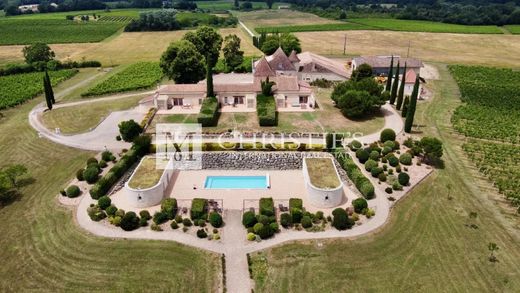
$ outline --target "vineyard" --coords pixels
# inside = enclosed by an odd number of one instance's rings
[[[93,21],[85,22],[81,22],[65,20],[47,19],[31,19],[16,18],[12,19],[0,19],[0,30],[2,33],[0,40],[0,45],[14,45],[29,44],[37,42],[54,43],[75,43],[98,42],[110,36],[115,33],[124,26],[124,22]]]
[[[43,91],[43,73],[39,72],[35,72],[33,73],[19,74],[0,77],[0,109],[4,109],[10,107],[18,105],[34,97]],[[77,73],[77,70],[62,70],[60,71],[53,71],[49,72],[52,84],[55,85],[60,82],[71,77]]]
[[[135,90],[153,87],[159,81],[162,79],[163,75],[162,71],[159,66],[158,62],[141,62],[133,64],[111,76],[107,79],[99,83],[82,94],[82,96],[86,96],[101,95],[111,93],[115,93]]]
[[[520,72],[509,69],[504,69],[481,67],[457,66],[450,66],[449,69],[457,82],[461,93],[461,99],[465,104],[457,108],[452,118],[452,122],[456,130],[471,139],[463,145],[463,149],[469,157],[477,166],[480,172],[487,176],[499,190],[503,194],[516,206],[520,205],[520,139],[520,78]]]
[[[102,16],[96,21],[101,22],[118,22],[125,23],[129,22],[134,18],[127,16]]]

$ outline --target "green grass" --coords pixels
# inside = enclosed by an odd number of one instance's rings
[[[64,134],[74,134],[88,131],[92,128],[94,128],[113,111],[119,111],[128,109],[137,106],[138,101],[144,97],[142,96],[134,96],[136,97],[125,98],[107,101],[103,101],[68,107],[54,109],[54,110],[45,112],[42,116],[42,120],[45,126],[50,129],[60,128],[61,132]]]
[[[505,28],[510,32],[513,34],[520,34],[520,25],[506,25]]]
[[[460,139],[454,132],[450,121],[451,111],[460,104],[457,86],[443,65],[440,70],[442,80],[431,82],[436,94],[432,101],[419,103],[415,122],[421,125],[425,135],[435,135],[444,141],[444,169],[439,169],[424,182],[417,187],[393,209],[388,223],[378,232],[352,240],[331,240],[309,241],[305,243],[293,243],[253,254],[253,276],[256,282],[256,292],[339,292],[347,289],[351,292],[513,292],[520,287],[520,268],[517,263],[520,258],[519,230],[517,224],[518,217],[505,215],[486,185],[482,187],[467,161],[463,159]],[[489,242],[496,242],[500,248],[497,254],[500,263],[488,262],[489,252],[487,248]],[[478,213],[476,220],[469,217],[471,212]],[[478,229],[469,228],[470,223],[478,225]]]
[[[40,72],[34,72],[32,73],[28,73],[5,76],[0,76],[0,110],[20,104],[30,99],[43,92],[43,79],[44,73]],[[50,71],[49,74],[53,86],[73,76],[77,73],[77,70],[61,70],[59,71]]]
[[[502,32],[497,26],[475,26],[451,24],[427,21],[409,20],[374,18],[352,18],[348,22],[340,23],[304,25],[282,26],[265,27],[261,27],[254,29],[258,32],[266,31],[267,32],[300,32],[323,31],[358,30],[384,30],[399,31],[422,32],[445,33],[481,34],[501,34]]]
[[[34,290],[52,292],[62,291],[81,292],[102,290],[111,292],[138,291],[215,292],[220,283],[220,256],[205,252],[169,241],[130,240],[98,237],[84,231],[78,227],[73,218],[75,210],[59,205],[56,199],[59,190],[67,186],[77,170],[84,167],[86,159],[95,154],[55,144],[43,138],[39,138],[36,131],[29,126],[27,116],[29,112],[41,99],[37,99],[15,108],[4,111],[0,121],[0,167],[15,163],[21,163],[26,165],[34,182],[21,188],[21,197],[8,205],[0,208],[0,258],[2,262],[0,292],[20,292]]]
[[[142,161],[129,182],[129,187],[136,189],[144,189],[152,187],[156,185],[163,174],[164,170],[156,168],[156,162],[155,158],[149,157],[145,157]]]
[[[16,16],[9,16],[4,19],[22,19],[45,20],[65,20],[67,15],[75,15],[73,16],[82,15],[87,15],[92,16],[94,13],[97,16],[124,16],[134,18],[138,18],[141,11],[145,11],[158,10],[156,9],[141,9],[134,8],[130,9],[113,9],[108,12],[101,10],[72,11],[66,12],[43,13],[27,14]]]
[[[307,158],[305,160],[311,183],[316,187],[326,189],[331,189],[336,188],[340,186],[340,182],[335,170],[334,166],[331,160],[327,158]]]
[[[220,11],[231,10],[235,9],[234,5],[234,1],[230,0],[225,0],[223,1],[195,1],[195,4],[196,2],[198,8],[201,9],[212,11]],[[267,6],[265,2],[251,2],[253,6],[253,9],[263,9],[267,8]],[[281,2],[277,2],[273,4],[273,9],[278,9],[278,6],[283,5],[288,5],[288,4]],[[241,4],[245,1],[239,1],[240,5]]]
[[[157,84],[162,79],[163,75],[158,62],[139,62],[128,66],[101,82],[86,91],[82,96],[90,96],[121,92],[149,88]]]

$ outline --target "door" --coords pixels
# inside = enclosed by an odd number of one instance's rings
[[[176,106],[182,106],[183,104],[183,98],[174,98],[173,101],[173,105]]]
[[[299,99],[299,103],[302,104],[307,104],[308,102],[308,96],[300,96]]]
[[[234,96],[234,104],[244,104],[244,96]]]

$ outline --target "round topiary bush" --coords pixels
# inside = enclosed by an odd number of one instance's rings
[[[281,225],[285,228],[287,228],[292,225],[292,219],[290,215],[291,214],[286,213],[282,213],[280,217],[280,221]]]
[[[139,212],[140,217],[149,220],[152,218],[150,214],[147,210],[143,210]]]
[[[375,151],[371,151],[369,155],[369,157],[371,160],[378,161],[380,156],[380,153],[374,150]]]
[[[262,215],[258,215],[257,218],[257,222],[259,223],[263,223],[261,224],[267,225],[271,222],[268,216]]]
[[[259,229],[258,229],[257,233],[260,237],[262,239],[266,239],[274,235],[274,231],[271,229],[270,225],[261,225],[263,226]],[[259,222],[258,224],[260,224]]]
[[[269,224],[271,230],[276,233],[280,231],[279,228],[279,226],[277,222],[273,222]]]
[[[348,215],[347,214],[345,210],[341,208],[336,208],[338,209],[333,210],[332,215],[333,213],[332,226],[339,230],[344,230],[351,227],[352,226],[349,227]]]
[[[81,181],[85,180],[84,179],[83,175],[84,169],[79,169],[78,171],[77,169],[76,176],[77,180]]]
[[[393,149],[389,147],[385,146],[382,150],[382,155],[386,155],[392,152]]]
[[[90,166],[92,164],[98,164],[98,160],[96,158],[92,157],[90,158],[88,158],[86,164],[88,166]]]
[[[383,169],[380,167],[376,167],[372,168],[370,172],[373,177],[376,178],[383,172]]]
[[[384,142],[389,141],[394,141],[396,137],[396,134],[394,130],[387,128],[382,131],[380,135],[380,141],[384,143]]]
[[[265,226],[261,223],[257,223],[253,226],[253,230],[255,234],[258,234],[258,231],[264,227]]]
[[[178,229],[179,227],[176,221],[172,221],[170,225],[171,228],[174,229]]]
[[[411,154],[407,153],[404,153],[400,155],[399,160],[403,165],[412,165],[412,158]]]
[[[359,214],[364,209],[368,207],[368,205],[367,201],[363,198],[358,198],[352,201],[352,203],[353,207],[355,212]]]
[[[104,168],[108,166],[107,165],[106,161],[102,160],[100,160],[98,164],[98,165],[100,168]]]
[[[361,148],[362,147],[362,143],[356,140],[353,140],[350,144],[350,146],[351,150],[355,151]]]
[[[370,153],[369,155],[368,151],[367,151],[363,149],[360,149],[356,151],[356,157],[361,163],[365,163],[369,158]]]
[[[301,221],[301,222],[303,228],[309,228],[313,226],[312,221],[310,217],[308,216],[304,216]]]
[[[256,235],[253,233],[248,233],[247,236],[247,240],[250,241],[255,241],[256,239]]]
[[[153,222],[158,225],[167,222],[169,218],[168,219],[168,214],[164,212],[156,212],[153,216]]]
[[[101,209],[105,210],[107,208],[111,205],[111,199],[107,196],[103,196],[98,199],[98,204]]]
[[[370,172],[372,168],[378,167],[378,163],[375,161],[371,159],[370,159],[366,161],[364,167],[365,165],[365,170],[369,172]]]
[[[212,226],[216,228],[218,228],[222,226],[223,222],[222,217],[219,213],[215,212],[211,212],[209,215],[209,221]]]
[[[378,176],[378,179],[382,182],[386,182],[387,178],[387,177],[384,173],[380,173]]]
[[[404,186],[408,185],[410,178],[408,174],[404,172],[403,172],[398,175],[398,181],[400,185]]]
[[[111,205],[105,209],[106,213],[110,216],[114,216],[115,215],[117,211],[117,207],[115,205]]]
[[[242,219],[242,224],[247,228],[249,227],[253,227],[257,222],[257,220],[254,212],[250,211],[248,211],[244,213]]]
[[[81,192],[78,186],[74,185],[71,185],[66,189],[66,193],[67,197],[72,198],[79,196]]]
[[[97,167],[97,166],[92,165],[88,167],[83,171],[83,178],[88,182],[86,183],[92,184],[96,182],[98,180],[99,176],[99,171]]]
[[[140,218],[139,222],[139,226],[141,227],[145,227],[148,226],[148,221],[149,219],[144,218]]]
[[[125,213],[126,212],[122,209],[118,209],[115,214],[117,216],[123,217]]]
[[[177,223],[181,223],[183,220],[181,215],[177,215],[175,216],[175,220]]]
[[[102,160],[106,161],[104,162],[112,161],[113,154],[109,151],[104,151],[101,156]]]
[[[390,166],[395,167],[399,165],[399,159],[397,157],[393,156],[389,156],[388,159],[388,164],[389,162]]]
[[[196,233],[198,238],[207,238],[207,234],[204,229],[198,229]]]
[[[387,187],[386,189],[385,187],[385,192],[389,194],[392,194],[393,192],[393,191],[391,187]]]
[[[361,185],[359,190],[366,199],[371,199],[374,197],[375,193],[374,186],[368,181]]]
[[[384,145],[383,143],[384,148],[390,148],[388,149],[393,150],[395,147],[395,142],[393,141],[388,141],[390,140],[386,141],[385,140]]]
[[[121,220],[120,226],[123,230],[127,231],[131,231],[136,229],[140,226],[139,224],[140,220],[137,216],[135,212],[130,211],[130,212],[125,213]]]
[[[189,227],[192,226],[192,221],[188,218],[184,218],[182,221],[182,222],[185,227]]]

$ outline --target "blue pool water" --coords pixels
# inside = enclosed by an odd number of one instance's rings
[[[207,176],[205,182],[204,187],[207,189],[268,189],[268,176]]]

